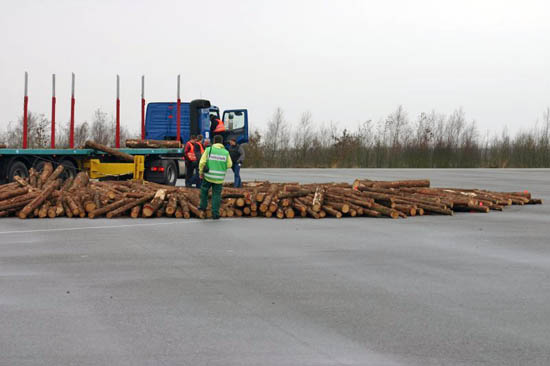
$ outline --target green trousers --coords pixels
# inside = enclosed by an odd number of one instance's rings
[[[212,215],[215,217],[219,217],[219,211],[221,203],[222,184],[217,184],[209,182],[203,178],[200,191],[200,210],[206,210],[208,203],[208,194],[211,187],[212,189]]]

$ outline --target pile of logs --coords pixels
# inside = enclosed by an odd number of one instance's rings
[[[275,217],[280,218],[309,217],[317,219],[327,217],[341,218],[359,216],[401,218],[420,215],[451,215],[458,211],[487,213],[491,210],[501,211],[507,205],[541,204],[542,200],[534,198],[527,192],[495,192],[475,189],[431,188],[429,180],[383,181],[357,180],[353,184],[343,183],[311,184],[256,182],[246,182],[243,188],[223,187],[220,213],[222,217]],[[60,178],[64,166],[54,167],[47,162],[40,173],[31,168],[29,178],[16,177],[14,182],[0,186],[0,217],[15,216],[22,218],[89,217],[87,218],[129,216],[133,218],[144,217],[206,218],[211,216],[210,207],[205,211],[199,210],[199,190],[192,188],[166,186],[145,181],[92,181],[85,172],[78,173],[75,178],[69,178],[63,182]]]

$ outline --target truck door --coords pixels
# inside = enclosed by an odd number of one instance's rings
[[[227,141],[231,138],[235,138],[239,144],[248,142],[248,111],[245,109],[236,109],[232,110],[227,110],[223,112],[223,120],[227,133]]]

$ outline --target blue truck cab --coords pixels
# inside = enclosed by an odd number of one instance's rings
[[[182,101],[180,114],[181,118],[180,123],[180,134],[183,145],[188,141],[191,135],[195,135],[202,134],[205,139],[211,139],[210,115],[214,115],[220,119],[220,111],[218,107],[211,105],[209,101],[205,100],[195,100],[189,103]],[[177,103],[173,102],[154,102],[147,105],[145,124],[145,138],[157,140],[175,140],[177,135]],[[246,109],[234,109],[224,111],[221,117],[225,125],[227,133],[227,139],[234,137],[239,144],[248,142],[248,113]]]
[[[229,138],[235,138],[239,144],[247,143],[249,134],[248,129],[248,111],[245,109],[236,109],[226,110],[220,115],[220,109],[216,106],[212,106],[209,100],[199,99],[188,102],[182,102],[180,106],[180,137],[183,145],[189,140],[190,136],[202,134],[205,140],[212,140],[211,129],[210,116],[213,115],[223,120],[226,130],[226,137],[225,142],[227,145]],[[145,123],[145,138],[156,140],[175,140],[177,137],[177,102],[153,102],[147,104]],[[185,177],[185,163],[183,155],[178,161],[178,177]],[[157,177],[160,173],[148,172],[148,179],[155,181]],[[161,161],[153,162],[153,166],[165,164]]]

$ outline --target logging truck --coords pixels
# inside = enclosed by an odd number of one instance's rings
[[[207,100],[201,99],[188,102],[168,102],[148,103],[145,114],[145,104],[142,98],[142,140],[168,140],[176,142],[176,147],[148,148],[150,147],[116,149],[119,153],[132,156],[134,161],[123,160],[112,151],[111,153],[95,148],[44,149],[22,148],[0,148],[0,184],[13,181],[15,176],[27,177],[31,168],[40,172],[46,162],[64,166],[63,174],[64,178],[76,175],[78,171],[87,170],[91,178],[106,179],[133,177],[167,185],[175,185],[178,177],[185,177],[184,151],[183,147],[191,135],[202,134],[206,139],[210,139],[210,115],[214,115],[224,121],[228,138],[235,137],[239,143],[248,143],[248,111],[244,109],[225,110],[220,117],[220,110]],[[27,147],[26,114],[26,103],[25,109],[23,133],[24,137],[23,146]],[[116,146],[120,146],[118,132]],[[117,132],[119,124],[117,111]]]

